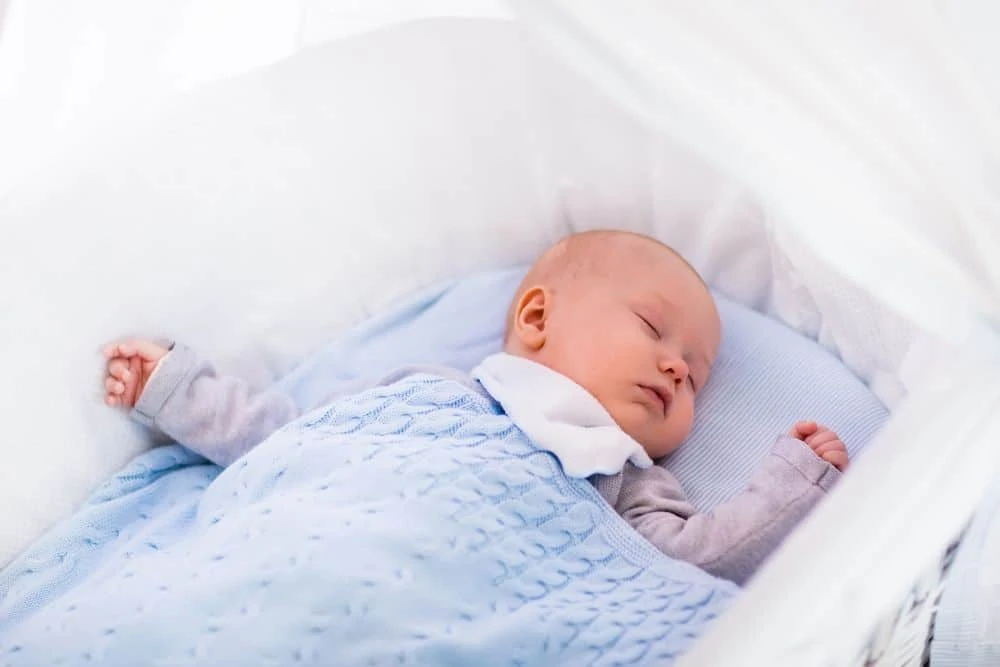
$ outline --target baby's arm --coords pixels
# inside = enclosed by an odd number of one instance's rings
[[[291,397],[273,390],[254,392],[245,381],[238,378],[218,375],[212,365],[181,344],[170,349],[150,341],[134,340],[107,346],[103,352],[108,361],[105,402],[109,405],[131,408],[131,416],[141,423],[158,429],[178,442],[218,464],[227,466],[281,427],[299,416],[300,412]]]
[[[743,585],[795,526],[837,481],[840,473],[834,465],[821,459],[805,441],[783,435],[754,474],[743,492],[707,513],[700,513],[688,502],[680,485],[673,475],[658,465],[644,470],[629,466],[625,470],[620,495],[615,508],[636,530],[666,554],[694,564],[715,575]]]

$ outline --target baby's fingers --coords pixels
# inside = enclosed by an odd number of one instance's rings
[[[125,372],[127,380],[125,384],[126,387],[122,397],[122,402],[126,405],[133,406],[138,398],[139,385],[139,381],[142,371],[142,360],[138,357],[133,356],[129,361],[128,368]]]
[[[102,349],[102,353],[105,358],[109,360],[112,360],[116,358],[126,358],[135,353],[123,342],[117,342],[105,345]]]
[[[137,357],[133,357],[129,360],[116,358],[108,364],[108,374],[105,380],[105,387],[107,394],[105,398],[105,403],[112,407],[133,405],[137,395],[142,361]]]
[[[110,376],[123,382],[127,382],[129,379],[130,370],[129,372],[130,365],[128,360],[120,357],[114,357],[108,364],[107,370]]]
[[[103,349],[103,353],[106,358],[140,356],[143,360],[153,362],[158,361],[164,356],[168,350],[162,346],[149,340],[141,339],[133,339],[117,343],[109,344]]]
[[[831,442],[839,442],[839,437],[835,432],[827,430],[822,430],[806,438],[806,443],[815,450],[818,447]]]
[[[837,468],[839,470],[843,472],[848,465],[849,461],[847,451],[838,448],[837,450],[829,451],[822,455],[821,458]]]
[[[819,429],[818,425],[813,421],[801,421],[796,423],[790,431],[789,434],[792,438],[804,439],[813,434]]]
[[[124,393],[126,389],[125,383],[113,377],[108,376],[105,381],[105,388],[109,396],[120,398]]]
[[[828,452],[838,450],[846,450],[845,445],[840,440],[835,438],[829,441],[826,441],[816,446],[812,447],[816,455],[821,457]]]

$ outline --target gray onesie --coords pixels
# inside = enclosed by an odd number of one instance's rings
[[[627,462],[622,472],[614,475],[594,475],[590,479],[600,494],[631,526],[667,555],[697,565],[710,573],[742,585],[791,530],[826,493],[841,475],[836,468],[816,456],[804,442],[783,435],[754,473],[744,491],[706,513],[699,513],[688,501],[677,479],[661,465],[640,469]],[[156,429],[219,465],[226,467],[278,429],[303,414],[290,396],[274,390],[254,391],[240,378],[218,375],[212,366],[185,346],[175,345],[145,388],[131,415],[139,422]],[[482,385],[465,373],[444,367],[409,367],[374,382],[364,382],[327,397],[316,406],[325,405],[340,396],[374,386],[390,384],[410,374],[422,371],[459,382],[488,397]]]

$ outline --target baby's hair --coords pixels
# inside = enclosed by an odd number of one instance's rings
[[[584,277],[607,275],[612,271],[610,259],[618,253],[627,250],[628,244],[641,243],[655,244],[681,260],[704,284],[704,280],[685,258],[668,245],[653,237],[625,230],[601,229],[575,233],[564,238],[548,249],[535,261],[521,282],[508,309],[505,327],[504,344],[509,341],[517,305],[524,291],[537,284],[544,283],[558,287]]]

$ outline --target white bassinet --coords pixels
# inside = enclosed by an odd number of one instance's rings
[[[117,113],[93,107],[89,121],[61,134],[50,159],[21,153],[27,172],[8,155],[0,171],[0,368],[4,368],[0,566],[78,504],[97,483],[150,443],[99,405],[95,349],[123,332],[159,332],[188,342],[265,382],[324,340],[417,287],[474,270],[524,262],[566,231],[610,224],[656,234],[682,250],[717,289],[821,341],[894,410],[889,425],[832,496],[795,533],[683,662],[687,665],[803,665],[908,664],[923,658],[944,563],[1000,467],[1000,143],[1000,96],[987,87],[1000,66],[976,40],[955,38],[991,10],[986,6],[885,3],[683,4],[643,1],[535,0],[513,3],[519,22],[488,2],[445,13],[490,14],[491,20],[431,20],[306,50],[282,65],[207,85],[186,96],[119,95]],[[268,52],[229,70],[247,69],[327,39],[344,3],[294,2],[294,16],[265,1],[249,14],[281,16]],[[79,43],[129,49],[128,40],[102,42],[97,19]],[[148,22],[199,14],[194,2],[176,15],[160,2]],[[5,14],[20,22],[25,2]],[[393,56],[399,51],[417,55],[403,65]],[[301,81],[316,82],[303,97]]]

